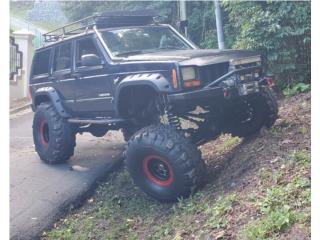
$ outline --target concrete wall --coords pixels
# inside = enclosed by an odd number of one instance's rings
[[[13,32],[13,36],[15,39],[15,43],[19,45],[19,50],[23,52],[22,66],[23,66],[21,71],[16,75],[14,81],[10,81],[10,101],[13,101],[28,97],[28,84],[30,73],[31,64],[34,51],[32,43],[33,37],[34,39],[34,35],[33,33],[26,30],[21,30]]]

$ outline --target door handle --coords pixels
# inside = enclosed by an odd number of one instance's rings
[[[54,81],[56,78],[53,76],[49,76],[48,79],[50,81]]]
[[[72,73],[71,76],[77,78],[81,78],[82,75],[79,73]]]

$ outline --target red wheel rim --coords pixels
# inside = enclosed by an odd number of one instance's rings
[[[163,187],[167,187],[172,184],[173,180],[174,180],[173,176],[173,172],[172,168],[166,159],[156,155],[147,155],[143,160],[143,170],[148,180],[149,180],[153,183]]]
[[[40,126],[39,131],[41,144],[46,148],[48,148],[49,142],[49,127],[47,121],[44,119],[42,119],[40,123]]]

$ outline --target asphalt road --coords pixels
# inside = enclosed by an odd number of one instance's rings
[[[99,180],[105,178],[112,169],[121,158],[124,145],[120,132],[111,132],[102,138],[95,138],[89,134],[77,135],[77,144],[74,156],[65,164],[55,165],[47,165],[42,162],[34,150],[32,135],[32,123],[33,113],[28,110],[13,116],[10,120],[10,239],[37,239],[43,230],[51,226],[60,217],[64,215],[71,206],[75,206],[81,202],[92,190]]]

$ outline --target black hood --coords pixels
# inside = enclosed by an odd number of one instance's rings
[[[244,50],[218,50],[196,49],[194,50],[174,50],[157,52],[144,54],[135,55],[127,57],[125,60],[130,61],[175,61],[179,62],[179,65],[193,65],[200,66],[218,63],[227,62],[231,59],[236,59],[249,57],[258,55],[260,54],[254,51]]]

